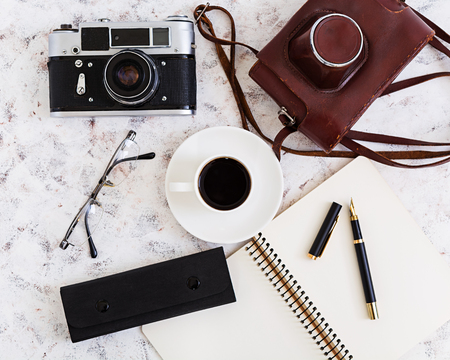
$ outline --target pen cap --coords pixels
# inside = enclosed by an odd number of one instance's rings
[[[338,215],[342,207],[339,203],[333,202],[326,216],[324,221],[321,226],[308,254],[309,257],[315,260],[320,257],[321,257],[330,238],[338,219]]]

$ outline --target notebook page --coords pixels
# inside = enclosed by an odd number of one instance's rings
[[[282,258],[291,272],[320,310],[356,359],[380,360],[397,359],[434,330],[450,319],[450,269],[369,160],[361,157],[355,160],[276,218],[263,232],[266,237]],[[365,243],[379,311],[380,320],[369,320],[353,242],[349,211],[349,198],[353,198]],[[338,223],[323,256],[315,261],[308,258],[307,253],[333,200],[343,205]]]

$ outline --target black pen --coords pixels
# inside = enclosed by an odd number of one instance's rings
[[[358,262],[360,273],[364,291],[366,302],[367,307],[369,314],[371,320],[375,320],[379,318],[378,313],[375,294],[372,280],[366,251],[365,246],[360,227],[357,215],[356,215],[353,201],[351,198],[350,209],[350,217],[352,228],[354,240],[354,244]]]

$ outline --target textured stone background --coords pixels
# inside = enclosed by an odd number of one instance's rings
[[[198,111],[195,117],[139,117],[54,119],[49,117],[47,58],[48,34],[62,23],[80,23],[106,17],[114,21],[143,21],[160,20],[171,14],[190,14],[199,2],[188,0],[157,2],[135,0],[85,1],[2,0],[0,16],[0,311],[0,346],[2,359],[117,359],[159,359],[158,354],[137,328],[75,344],[70,342],[59,294],[61,286],[104,276],[211,248],[216,245],[200,241],[185,231],[174,219],[167,204],[164,191],[165,171],[173,153],[186,138],[204,128],[222,125],[241,126],[237,109],[228,84],[212,45],[197,34]],[[354,128],[431,140],[450,141],[450,79],[440,79],[377,100]],[[450,165],[422,170],[400,170],[376,164],[379,170],[446,261],[450,263]],[[76,212],[93,189],[112,153],[130,128],[135,130],[142,152],[155,151],[157,156],[154,160],[140,164],[136,172],[120,188],[104,188],[99,197],[106,209],[102,225],[94,235],[100,254],[96,260],[90,258],[86,249],[62,251],[57,247]],[[217,3],[231,11],[236,20],[238,39],[260,49],[273,37],[304,2],[240,0],[224,0]],[[286,154],[282,161],[285,184],[283,210],[342,168],[349,160],[306,158]],[[238,77],[264,132],[273,137],[281,127],[276,119],[277,106],[246,74],[256,59],[248,50],[237,48]],[[401,360],[450,359],[450,323],[447,323],[404,356]],[[450,70],[450,60],[427,47],[402,74],[402,78],[434,71]],[[445,0],[411,0],[410,4],[449,31],[450,3]],[[212,14],[218,35],[229,36],[228,23],[221,15]],[[288,144],[304,148],[314,148],[310,141],[298,134],[289,139]],[[415,289],[426,307],[428,296]]]

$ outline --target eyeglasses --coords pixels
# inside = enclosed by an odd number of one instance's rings
[[[114,153],[96,187],[86,202],[80,209],[71,224],[59,246],[63,250],[67,249],[69,245],[74,246],[79,246],[89,242],[90,253],[92,258],[96,258],[98,253],[92,238],[92,234],[98,226],[102,218],[103,212],[102,204],[96,199],[103,186],[110,187],[114,187],[121,184],[137,166],[137,160],[149,160],[155,157],[155,152],[139,155],[139,147],[134,140],[137,133],[131,130]],[[80,221],[84,223],[85,233],[81,234],[73,234],[76,226]]]

